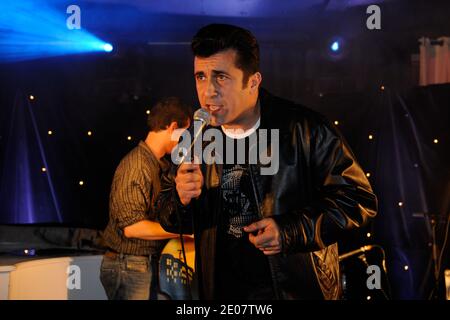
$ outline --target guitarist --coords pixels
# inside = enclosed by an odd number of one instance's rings
[[[160,175],[169,168],[169,164],[163,157],[170,153],[177,143],[172,137],[176,129],[186,129],[190,123],[190,108],[182,103],[178,98],[171,97],[158,102],[152,109],[147,121],[149,132],[145,140],[141,142],[123,158],[116,170],[112,184],[109,203],[109,222],[103,233],[103,238],[108,248],[103,257],[100,273],[100,278],[109,300],[145,300],[157,298],[157,266],[160,253],[166,243],[165,239],[176,238],[177,234],[166,232],[156,220],[156,213],[154,209],[154,202],[160,190]]]

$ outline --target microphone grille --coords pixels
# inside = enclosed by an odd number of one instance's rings
[[[210,121],[210,114],[205,110],[201,108],[197,109],[199,110],[196,110],[193,117],[194,121],[201,121],[205,123],[205,125],[209,125]]]

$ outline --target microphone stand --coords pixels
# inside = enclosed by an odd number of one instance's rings
[[[429,223],[431,225],[431,229],[432,251],[432,259],[434,267],[434,285],[432,293],[430,295],[431,297],[432,295],[434,299],[437,299],[437,289],[439,282],[439,269],[440,269],[438,260],[436,234],[436,218],[434,214],[430,214]]]
[[[428,300],[434,299],[438,298],[437,294],[437,290],[439,283],[439,277],[440,269],[438,255],[438,250],[436,236],[437,218],[438,218],[436,214],[428,212],[415,212],[412,217],[419,217],[424,218],[427,229],[431,238],[431,257],[434,270],[434,284],[431,292],[428,297]]]
[[[389,296],[390,296],[390,287],[387,273],[386,264],[386,258],[384,250],[380,245],[367,245],[357,249],[341,255],[339,257],[339,262],[343,261],[344,260],[357,254],[360,254],[356,257],[361,260],[366,267],[367,269],[369,266],[369,264],[367,260],[366,252],[376,248],[380,250],[383,256],[382,259],[382,266],[386,279],[386,283],[388,287],[389,295],[387,294],[385,290],[381,286],[380,290],[386,300],[390,300]],[[344,279],[345,283],[346,279]]]

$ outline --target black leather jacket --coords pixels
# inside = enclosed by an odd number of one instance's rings
[[[259,205],[259,213],[261,217],[273,217],[279,226],[282,240],[282,253],[268,257],[276,296],[281,299],[338,299],[340,294],[339,267],[337,241],[342,233],[355,228],[359,228],[376,215],[377,201],[369,183],[349,147],[337,129],[318,113],[289,101],[273,96],[261,88],[260,93],[261,119],[260,128],[271,129],[279,129],[279,169],[276,175],[261,175],[259,165],[249,165],[255,200]],[[214,299],[215,260],[217,228],[221,207],[220,185],[222,165],[202,165],[204,184],[201,196],[187,207],[181,206],[172,179],[165,182],[158,202],[161,224],[167,231],[189,233],[194,233],[196,241],[196,270],[199,281],[199,293],[201,299]]]

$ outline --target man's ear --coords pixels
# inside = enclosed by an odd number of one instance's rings
[[[257,72],[251,76],[250,81],[250,87],[251,91],[256,91],[258,90],[260,85],[262,81],[262,76],[260,72]]]
[[[173,121],[168,127],[169,131],[172,132],[177,129],[178,129],[178,125],[177,122]]]

